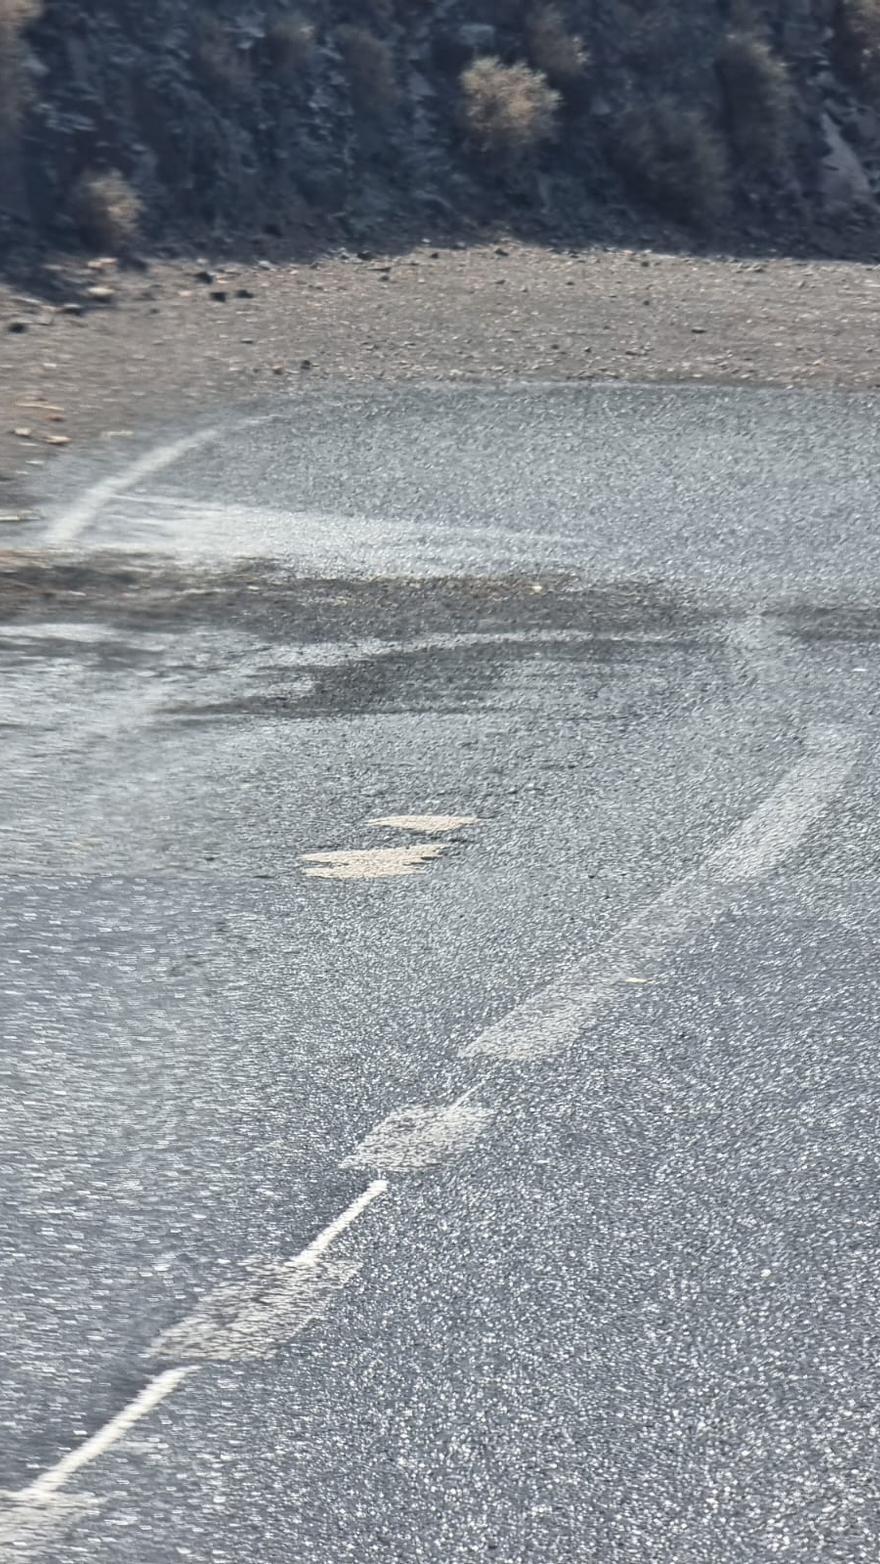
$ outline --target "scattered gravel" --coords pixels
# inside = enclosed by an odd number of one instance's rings
[[[125,438],[144,427],[221,405],[238,406],[324,381],[607,379],[697,381],[867,389],[880,387],[880,269],[848,262],[716,260],[624,250],[563,253],[510,243],[447,250],[417,249],[398,256],[337,257],[314,264],[155,261],[145,270],[122,270],[109,257],[53,269],[54,302],[0,287],[0,510],[5,516],[28,515],[30,477],[65,445]]]

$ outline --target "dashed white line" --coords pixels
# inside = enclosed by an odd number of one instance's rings
[[[462,1052],[510,1060],[541,1057],[575,1041],[605,1008],[620,986],[647,980],[655,963],[701,922],[711,922],[730,901],[730,887],[768,874],[801,842],[842,786],[858,754],[855,740],[835,728],[811,729],[807,754],[787,774],[770,796],[691,874],[678,881],[604,944],[590,961],[579,961],[569,976],[516,1007],[467,1046]],[[324,1310],[329,1297],[357,1273],[358,1265],[326,1258],[332,1243],[389,1187],[385,1177],[376,1179],[293,1260],[263,1266],[251,1281],[215,1290],[189,1317],[157,1339],[151,1352],[162,1357],[182,1351],[201,1359],[262,1356]],[[96,1507],[88,1495],[70,1499],[58,1493],[69,1478],[110,1449],[197,1369],[193,1362],[164,1370],[126,1407],[92,1437],[21,1491],[3,1495],[0,1504],[0,1546],[10,1543],[20,1559],[45,1546],[54,1524],[65,1526]],[[386,1172],[419,1170],[472,1147],[491,1118],[489,1109],[469,1102],[479,1082],[447,1108],[412,1107],[392,1113],[365,1136],[342,1166],[379,1168]]]
[[[377,1179],[302,1252],[289,1261],[255,1263],[245,1279],[219,1287],[202,1299],[189,1316],[163,1333],[150,1347],[151,1357],[230,1361],[265,1357],[296,1335],[305,1325],[325,1312],[334,1295],[359,1272],[359,1264],[329,1259],[326,1253],[334,1242],[388,1187],[386,1179]]]
[[[730,902],[732,886],[767,874],[800,843],[840,789],[857,755],[855,740],[836,729],[812,729],[808,736],[808,751],[767,798],[697,870],[676,882],[588,957],[578,961],[564,977],[521,1003],[463,1048],[465,1057],[481,1055],[509,1061],[543,1058],[573,1044],[598,1019],[628,980],[653,976],[657,964],[695,927],[712,923]]]
[[[96,1433],[23,1489],[3,1494],[0,1504],[0,1558],[9,1556],[19,1559],[38,1556],[57,1536],[100,1508],[99,1502],[89,1495],[66,1496],[59,1492],[71,1477],[103,1455],[126,1436],[132,1428],[172,1394],[194,1370],[189,1366],[179,1366],[156,1375],[139,1394]]]
[[[43,1504],[49,1499],[78,1471],[95,1460],[123,1438],[140,1421],[176,1390],[179,1386],[194,1370],[192,1366],[181,1366],[161,1372],[153,1378],[138,1396],[97,1432],[76,1449],[66,1455],[51,1468],[17,1494],[19,1501],[30,1501]]]
[[[66,1532],[88,1519],[93,1519],[104,1506],[94,1495],[57,1493],[48,1501],[23,1500],[14,1494],[0,1493],[0,1560],[10,1560],[17,1564],[41,1558],[47,1549],[54,1546]]]
[[[412,1106],[392,1113],[372,1129],[341,1165],[345,1167],[379,1168],[385,1171],[417,1171],[469,1150],[476,1142],[491,1117],[489,1110],[477,1105],[465,1105],[463,1098],[447,1107]]]
[[[98,1501],[87,1495],[69,1497],[59,1492],[70,1479],[125,1438],[132,1428],[175,1392],[185,1380],[199,1371],[197,1364],[189,1363],[167,1368],[153,1377],[141,1392],[96,1433],[21,1490],[0,1494],[0,1547],[18,1560],[39,1554],[52,1538],[98,1508]],[[322,1285],[332,1273],[336,1289],[357,1272],[358,1266],[326,1260],[328,1249],[388,1187],[386,1179],[376,1179],[293,1260],[272,1267],[275,1294],[254,1299],[252,1287],[244,1301],[245,1315],[234,1318],[230,1325],[242,1331],[242,1339],[254,1346],[262,1332],[267,1341],[278,1344],[278,1323],[285,1325],[287,1341],[316,1313],[315,1308],[291,1308],[291,1290],[283,1285],[293,1275],[312,1280],[312,1302],[320,1296]],[[153,1344],[157,1353],[198,1318],[198,1311]],[[204,1351],[202,1357],[257,1356],[263,1352]]]

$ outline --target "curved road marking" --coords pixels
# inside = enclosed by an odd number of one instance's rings
[[[465,1058],[480,1055],[510,1061],[542,1058],[573,1044],[610,1006],[622,985],[654,976],[656,967],[696,926],[711,924],[730,903],[734,886],[767,875],[801,842],[842,786],[858,754],[855,739],[837,729],[810,729],[807,754],[795,764],[771,794],[695,871],[676,882],[586,958],[578,961],[566,975],[517,1006],[461,1050]]]
[[[156,447],[123,469],[121,473],[103,479],[90,486],[81,497],[49,527],[48,542],[52,546],[68,543],[95,520],[108,502],[126,492],[144,478],[159,472],[174,464],[190,451],[216,441],[222,431],[213,428]]]

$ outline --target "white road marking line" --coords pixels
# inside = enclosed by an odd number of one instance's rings
[[[408,876],[419,873],[423,864],[439,857],[445,850],[446,844],[423,845],[378,849],[326,851],[302,854],[303,862],[319,866],[303,869],[306,876],[336,879],[372,879]]]
[[[236,1361],[264,1358],[294,1338],[307,1323],[323,1314],[336,1294],[359,1272],[359,1264],[326,1258],[329,1247],[388,1187],[386,1179],[377,1179],[301,1253],[289,1261],[257,1263],[250,1268],[251,1274],[242,1281],[222,1285],[202,1299],[189,1316],[160,1335],[148,1349],[151,1357],[195,1360]]]
[[[651,978],[658,964],[693,928],[713,922],[731,901],[731,887],[768,874],[801,842],[840,789],[857,756],[857,744],[850,736],[835,729],[813,729],[808,736],[808,751],[750,817],[692,873],[679,880],[565,976],[523,1002],[461,1050],[464,1057],[487,1056],[511,1061],[542,1058],[573,1044],[596,1021],[618,995],[620,987],[634,977]]]
[[[15,1495],[19,1503],[26,1502],[44,1504],[78,1471],[102,1455],[120,1440],[141,1420],[177,1389],[184,1379],[196,1371],[192,1366],[180,1366],[162,1372],[150,1381],[140,1394],[97,1432],[76,1449],[70,1452],[45,1473]]]
[[[68,543],[96,519],[100,512],[109,502],[125,493],[143,479],[171,466],[189,452],[217,440],[222,432],[215,428],[191,435],[160,445],[130,464],[119,473],[100,480],[87,489],[83,495],[49,527],[48,542],[53,546]]]
[[[857,745],[853,738],[837,729],[813,727],[808,735],[808,753],[796,764],[773,792],[707,861],[706,870],[722,884],[760,877],[770,871],[800,842],[840,789],[856,758]]]
[[[202,1300],[189,1316],[156,1339],[150,1349],[150,1356],[161,1359],[212,1361],[243,1361],[264,1358],[291,1341],[307,1324],[323,1315],[336,1295],[360,1271],[360,1265],[327,1259],[305,1268],[298,1262],[254,1264],[246,1280],[220,1286]]]
[[[370,826],[433,834],[448,832],[480,823],[478,817],[470,816],[435,815],[425,814],[423,815],[393,815],[373,819],[368,822]]]
[[[491,1118],[490,1110],[477,1106],[465,1106],[461,1099],[447,1108],[412,1106],[390,1114],[367,1134],[352,1154],[341,1163],[342,1167],[379,1168],[386,1172],[422,1170],[448,1157],[466,1152],[473,1146]]]
[[[156,1375],[140,1393],[93,1436],[20,1491],[0,1493],[0,1558],[13,1557],[18,1560],[36,1558],[67,1528],[101,1509],[101,1502],[90,1495],[69,1496],[59,1492],[69,1479],[125,1438],[132,1428],[177,1390],[183,1380],[200,1371],[194,1363],[169,1368]],[[331,1267],[336,1270],[337,1286],[343,1271],[352,1276],[359,1267],[330,1262],[324,1258],[331,1245],[388,1187],[386,1179],[376,1179],[290,1263],[275,1268],[273,1278],[277,1283],[277,1272],[296,1272],[301,1276],[326,1279]],[[257,1299],[264,1329],[270,1321],[271,1302],[287,1307],[289,1298]],[[219,1353],[204,1353],[206,1357],[224,1355]],[[254,1351],[239,1356],[258,1356]]]
[[[91,1495],[73,1495],[56,1494],[44,1502],[20,1499],[17,1495],[0,1493],[0,1559],[16,1560],[16,1564],[37,1559],[69,1530],[83,1520],[93,1517],[103,1508],[103,1502]]]

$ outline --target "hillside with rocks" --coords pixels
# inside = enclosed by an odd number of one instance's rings
[[[880,224],[880,0],[763,0],[751,7],[720,0],[296,0],[213,0],[0,0],[0,253],[12,258],[36,246],[131,252],[266,241],[296,250],[329,241],[392,246],[426,233],[475,235],[499,224],[532,237],[563,235],[579,243],[608,237],[723,247],[770,247],[872,258]]]

